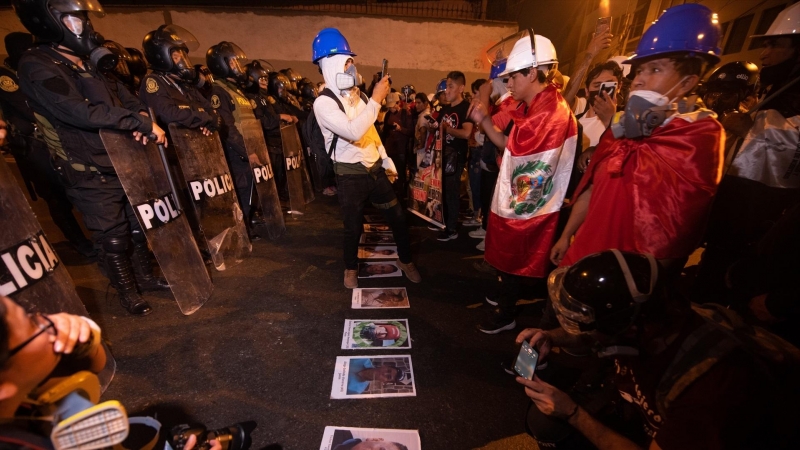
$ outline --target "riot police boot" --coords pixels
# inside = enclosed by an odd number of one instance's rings
[[[144,235],[140,232],[133,232],[133,251],[131,255],[131,261],[136,283],[142,292],[164,290],[169,290],[170,286],[165,279],[154,275],[151,260],[151,255]]]
[[[151,313],[152,309],[146,300],[142,298],[136,288],[136,284],[134,275],[128,255],[128,251],[129,243],[127,238],[108,238],[103,243],[104,254],[103,259],[110,281],[113,287],[117,290],[121,306],[133,315],[140,316],[144,316]]]

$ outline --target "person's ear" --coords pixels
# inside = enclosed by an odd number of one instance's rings
[[[17,395],[18,391],[18,387],[14,384],[10,382],[6,381],[1,383],[0,384],[0,402],[10,399]]]
[[[698,75],[691,75],[685,77],[679,84],[678,91],[679,89],[679,97],[683,97],[692,91],[696,87],[699,82],[700,78]]]

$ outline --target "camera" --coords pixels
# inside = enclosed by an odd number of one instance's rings
[[[184,424],[173,427],[170,432],[170,444],[174,450],[183,450],[186,443],[190,436],[194,435],[198,438],[194,449],[199,450],[207,450],[211,448],[210,441],[217,440],[221,445],[223,450],[241,450],[249,448],[251,444],[250,434],[256,426],[255,422],[241,422],[229,426],[214,430],[208,430],[203,424],[193,424],[195,425]]]

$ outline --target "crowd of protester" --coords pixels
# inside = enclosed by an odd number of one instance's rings
[[[259,220],[248,202],[253,177],[239,124],[244,104],[263,129],[281,199],[288,198],[279,126],[317,119],[327,146],[335,150],[332,167],[317,164],[319,189],[339,197],[344,217],[345,287],[356,287],[357,246],[365,202],[382,205],[398,245],[399,267],[412,282],[422,281],[414,265],[403,211],[411,181],[422,164],[442,167],[444,229],[434,227],[443,246],[466,227],[486,260],[475,268],[497,274],[498,284],[485,287],[490,313],[476,327],[487,335],[514,330],[524,284],[538,286],[548,294],[538,328],[521,330],[516,343],[528,342],[539,354],[535,376],[517,379],[532,402],[525,425],[541,448],[662,449],[794,448],[798,443],[795,376],[800,366],[797,335],[800,262],[800,164],[797,122],[800,115],[800,34],[783,23],[800,21],[800,4],[787,7],[760,41],[760,65],[742,61],[720,65],[720,29],[709,9],[697,3],[670,8],[644,33],[634,56],[595,60],[613,41],[609,30],[598,31],[571,77],[559,73],[556,49],[548,38],[522,30],[492,54],[492,69],[487,79],[469,80],[461,71],[451,71],[429,94],[408,85],[392,89],[392,78],[375,73],[368,86],[355,69],[357,58],[337,29],[322,30],[340,42],[313,55],[326,81],[318,85],[289,68],[277,72],[266,60],[249,61],[237,45],[224,41],[208,50],[207,67],[189,64],[190,33],[172,25],[147,34],[143,53],[107,40],[104,45],[118,62],[98,72],[95,60],[58,46],[34,45],[33,36],[14,32],[5,37],[10,56],[6,63],[32,102],[1,98],[11,152],[25,166],[32,140],[47,142],[47,130],[81,129],[70,136],[96,143],[70,109],[52,106],[73,95],[71,70],[110,85],[108,119],[94,128],[116,127],[165,144],[167,124],[174,122],[220,135],[247,223]],[[0,330],[0,414],[10,419],[30,391],[57,365],[59,355],[82,347],[83,367],[98,371],[105,354],[90,341],[99,337],[97,324],[66,315],[27,317],[12,300],[0,299],[4,323]],[[137,292],[164,287],[144,266],[147,254],[125,263],[129,238],[144,251],[133,219],[127,232],[111,232],[129,221],[115,203],[99,210],[87,205],[106,202],[93,178],[81,176],[59,191],[81,211],[95,243],[87,248],[86,237],[64,233],[77,248],[100,255],[124,306],[131,314],[146,315],[151,308]],[[57,170],[90,174],[99,159],[71,162],[49,144]],[[580,370],[558,368],[564,355],[583,359]],[[703,254],[696,268],[685,264],[699,248]],[[422,160],[440,142],[436,162]],[[19,368],[26,357],[38,371]],[[59,17],[87,17],[63,10]],[[140,113],[154,107],[154,120]],[[353,78],[344,88],[339,75]],[[167,47],[147,46],[161,39]]]

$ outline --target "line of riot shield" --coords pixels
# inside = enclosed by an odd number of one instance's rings
[[[313,189],[304,158],[301,141],[295,124],[283,125],[280,130],[284,157],[291,210],[293,216],[296,214],[302,215],[305,211],[305,205],[315,199]]]
[[[267,148],[260,122],[254,119],[242,119],[240,126],[240,130],[243,136],[248,155],[254,155],[259,159],[257,163],[251,160],[251,167],[253,171],[253,183],[255,188],[253,193],[258,199],[257,205],[260,206],[263,217],[263,223],[253,224],[257,229],[266,228],[267,233],[272,240],[278,239],[284,235],[286,228],[279,197]],[[256,207],[256,202],[251,202],[252,207]]]
[[[170,138],[178,157],[182,173],[188,188],[189,206],[194,212],[204,242],[197,244],[204,245],[210,255],[216,269],[221,271],[242,261],[252,250],[243,216],[236,194],[218,134],[205,136],[201,130],[186,128],[173,123],[169,125]]]
[[[74,283],[51,242],[44,233],[9,166],[0,157],[0,295],[8,296],[28,311],[52,314],[63,312],[88,317],[88,313],[76,291]],[[107,388],[114,376],[116,364],[111,352],[106,345],[107,362],[105,367],[98,376],[103,390]]]
[[[100,135],[122,185],[164,276],[169,283],[174,297],[182,313],[188,315],[199,309],[212,295],[213,285],[185,215],[177,208],[175,200],[177,193],[173,193],[157,145],[151,141],[145,146],[135,140],[132,133],[101,129]]]

